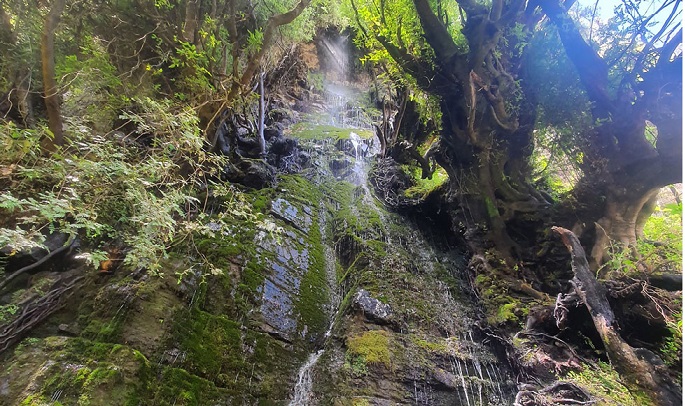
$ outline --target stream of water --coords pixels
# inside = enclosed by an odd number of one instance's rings
[[[481,359],[478,352],[482,350],[482,343],[477,343],[472,333],[468,332],[454,337],[466,354],[451,357],[445,366],[456,380],[453,397],[457,404],[469,406],[500,405],[506,404],[507,397],[502,388],[504,377],[498,373],[497,364],[489,359]],[[350,130],[349,138],[343,141],[348,143],[348,154],[354,152],[354,159],[344,180],[356,185],[354,199],[357,203],[349,209],[357,216],[361,209],[374,211],[381,220],[380,236],[388,246],[393,246],[391,239],[393,235],[386,230],[386,225],[396,220],[379,208],[380,204],[368,187],[368,158],[372,157],[376,152],[373,140],[364,140],[356,131],[371,125],[355,122],[360,127],[351,127],[349,120],[344,127]],[[324,352],[340,310],[341,292],[337,292],[336,257],[333,244],[324,244],[327,279],[331,294],[328,307],[329,327],[322,339],[309,355],[298,371],[289,406],[307,406],[319,403],[313,392],[316,366]],[[420,233],[411,231],[409,234],[395,235],[398,246],[413,246],[411,252],[425,272],[433,273],[434,264],[439,262],[435,252],[423,242]],[[434,389],[429,382],[423,380],[418,382],[414,381],[414,392],[415,404],[433,404]],[[344,94],[335,96],[335,104],[329,113],[339,115],[342,108],[342,117],[348,116],[344,111],[349,104]],[[323,203],[319,205],[321,236],[326,235],[326,220],[329,216]],[[455,302],[446,287],[445,294],[451,297],[444,302]],[[333,121],[337,125],[343,128],[343,122]],[[325,162],[323,167],[329,166]]]

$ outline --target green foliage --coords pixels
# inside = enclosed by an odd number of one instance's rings
[[[259,52],[262,46],[263,42],[263,32],[260,30],[256,30],[254,31],[250,31],[248,35],[246,49],[247,53],[253,55]]]
[[[0,156],[0,166],[13,177],[12,188],[0,188],[0,212],[16,220],[17,228],[0,227],[0,245],[9,245],[17,249],[41,243],[36,237],[46,228],[55,229],[71,234],[79,234],[95,246],[101,241],[115,239],[131,247],[124,262],[131,267],[146,267],[153,271],[159,270],[159,263],[172,243],[185,233],[191,219],[183,218],[188,210],[200,203],[193,195],[192,186],[204,179],[204,170],[212,171],[218,160],[206,157],[194,112],[187,108],[179,108],[167,101],[139,99],[135,109],[120,115],[136,125],[139,133],[153,137],[149,147],[144,149],[139,147],[123,148],[119,144],[122,140],[113,136],[101,137],[78,131],[70,131],[71,147],[49,157],[40,155],[37,140],[41,131],[19,130],[11,124],[3,125],[0,138],[5,149],[11,153]],[[181,166],[190,170],[189,176],[182,173]]]
[[[682,204],[670,203],[662,207],[658,206],[653,214],[647,221],[644,227],[644,238],[638,241],[638,251],[642,256],[644,261],[648,263],[652,269],[658,272],[682,272],[682,253],[683,249],[682,244]]]
[[[353,377],[362,377],[368,375],[368,369],[366,361],[363,356],[358,356],[347,354],[345,364],[345,368],[349,370]]]
[[[683,330],[682,311],[681,313],[676,314],[673,320],[667,322],[667,324],[670,334],[665,340],[660,349],[661,355],[666,364],[672,367],[679,368],[682,364],[682,354]]]
[[[210,71],[212,64],[216,62],[211,48],[217,48],[216,39],[210,34],[205,34],[209,50],[202,51],[192,44],[182,40],[175,38],[177,45],[173,53],[169,57],[169,68],[175,71],[177,75],[172,80],[176,85],[174,89],[176,98],[181,100],[192,99],[196,99],[200,96],[212,94],[214,90],[212,82],[212,75]]]
[[[5,324],[12,320],[19,310],[20,308],[16,304],[10,303],[12,304],[0,305],[0,324]]]
[[[126,99],[123,95],[127,93],[126,89],[109,57],[105,44],[99,39],[88,36],[83,41],[80,51],[80,55],[66,55],[60,58],[56,67],[56,73],[62,89],[63,101],[61,107],[64,117],[80,117],[79,124],[86,124],[98,131],[106,132],[110,129],[118,111],[125,106]]]
[[[420,167],[415,166],[411,167],[407,165],[403,165],[402,170],[410,176],[413,181],[413,186],[404,191],[405,196],[409,198],[421,198],[443,185],[448,180],[448,176],[444,169],[440,167],[437,168],[430,179],[422,179],[422,171]]]

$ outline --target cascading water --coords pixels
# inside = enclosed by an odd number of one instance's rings
[[[299,370],[297,382],[294,389],[294,393],[292,401],[289,404],[289,406],[302,406],[309,405],[312,397],[312,370],[314,366],[323,352],[323,349],[309,355],[308,359]]]
[[[333,181],[349,184],[343,189],[352,195],[342,199],[330,198],[328,210],[322,202],[319,208],[321,235],[327,235],[323,246],[329,285],[334,292],[337,285],[336,266],[349,267],[368,242],[383,246],[389,261],[407,254],[413,263],[406,266],[416,269],[416,278],[426,275],[435,275],[441,271],[444,253],[437,252],[418,230],[406,224],[406,219],[386,212],[369,188],[367,174],[368,169],[367,160],[375,153],[372,134],[364,129],[372,127],[368,122],[360,122],[364,117],[348,114],[351,104],[349,94],[332,86],[327,93],[330,109],[331,120],[337,127],[346,127],[347,136],[332,141],[325,139],[314,141],[306,147],[311,153],[318,169],[312,181],[320,186]],[[474,339],[471,322],[460,321],[451,310],[445,310],[445,327],[448,338],[444,340],[455,348],[442,360],[436,360],[436,368],[444,370],[449,389],[446,394],[445,389],[425,375],[412,383],[408,390],[415,405],[452,404],[465,406],[504,405],[509,401],[502,388],[504,376],[498,375],[495,358],[485,345]],[[329,364],[340,347],[340,335],[348,337],[350,333],[343,327],[348,317],[341,314],[340,298],[354,292],[342,292],[332,296],[328,306],[329,328],[312,349],[299,369],[291,395],[290,406],[303,406],[328,403],[328,396],[335,395],[323,391],[319,385],[333,369]],[[325,220],[333,218],[332,229],[342,223],[345,230],[353,219],[376,218],[360,227],[350,227],[351,234],[336,237],[326,233]],[[438,288],[420,293],[437,297],[436,303],[445,303],[455,307],[461,306],[452,296],[446,284],[432,280]],[[346,162],[335,176],[329,171],[333,158]],[[351,217],[336,217],[332,212],[346,210],[351,213]],[[331,337],[334,321],[340,334]],[[370,402],[364,397],[361,403],[384,404],[381,397],[378,403]],[[338,354],[339,366],[348,359]],[[365,379],[383,379],[379,376],[369,376]],[[378,325],[371,325],[370,329],[377,329]],[[326,365],[321,364],[320,359],[326,360]],[[321,151],[329,151],[331,155],[326,155]],[[345,117],[357,117],[347,121]],[[393,273],[394,268],[386,271]]]

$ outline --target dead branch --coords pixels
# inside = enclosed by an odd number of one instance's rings
[[[643,391],[649,395],[655,403],[664,405],[675,404],[680,404],[682,396],[679,389],[674,387],[666,376],[660,365],[650,363],[644,357],[640,357],[637,350],[626,343],[622,337],[618,334],[613,311],[610,306],[603,287],[596,279],[589,266],[584,250],[575,234],[569,230],[559,227],[552,227],[552,230],[560,235],[564,244],[571,254],[574,277],[571,282],[576,292],[589,311],[596,329],[602,339],[608,356],[616,370],[625,377],[632,390]],[[642,349],[638,351],[647,351]]]

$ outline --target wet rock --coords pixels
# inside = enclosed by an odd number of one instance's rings
[[[300,210],[288,201],[282,198],[278,198],[272,202],[271,211],[274,215],[290,223],[304,233],[308,233],[312,224],[312,220],[311,216],[312,212],[310,208],[306,206],[301,210]]]
[[[250,158],[255,159],[260,157],[261,151],[261,147],[258,138],[255,136],[242,136],[236,135],[236,145],[235,152],[240,156],[246,158]]]
[[[361,289],[355,294],[352,304],[354,308],[363,312],[366,318],[375,322],[385,324],[390,324],[393,314],[393,312],[390,305],[383,303],[372,297],[368,291]]]
[[[269,141],[273,139],[278,139],[283,137],[283,127],[280,123],[276,123],[264,129],[264,137],[266,141]]]
[[[294,302],[300,289],[301,278],[307,272],[309,264],[309,254],[307,248],[299,248],[295,242],[285,235],[281,241],[274,241],[261,237],[259,245],[260,252],[277,254],[275,260],[266,260],[265,268],[269,271],[263,284],[259,287],[258,291],[261,295],[261,304],[260,311],[263,322],[261,330],[285,342],[292,342],[297,329],[296,315],[294,311]]]
[[[270,186],[274,183],[276,172],[274,167],[261,160],[242,160],[235,165],[230,164],[225,168],[222,176],[222,180],[241,184],[255,189],[259,189]]]
[[[332,159],[329,163],[329,167],[333,173],[336,178],[344,177],[350,174],[354,165],[354,160],[346,155],[345,157],[338,159]]]
[[[281,136],[272,139],[268,151],[267,160],[272,166],[276,167],[279,171],[287,173],[296,173],[309,166],[311,159],[310,155],[300,149],[297,140]]]
[[[457,382],[457,378],[455,375],[440,368],[435,368],[432,372],[433,374],[433,378],[438,382],[443,385],[447,388],[452,389],[457,389],[459,385]]]
[[[356,133],[352,132],[351,131],[349,139],[339,139],[335,145],[338,150],[352,157],[358,158],[363,158],[368,156],[370,149],[369,144],[364,140],[360,139]]]
[[[298,142],[294,139],[280,136],[274,139],[272,143],[270,148],[269,153],[277,157],[283,157],[281,156],[291,155],[297,150],[298,146]],[[266,131],[265,134],[266,137]]]
[[[77,336],[80,334],[80,330],[76,324],[69,324],[63,323],[58,325],[58,331],[63,334],[65,335],[72,336]]]

